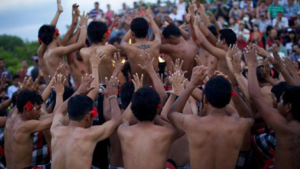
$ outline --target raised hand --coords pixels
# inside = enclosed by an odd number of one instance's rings
[[[203,66],[197,66],[193,68],[192,76],[191,77],[190,84],[191,84],[196,87],[198,85],[204,80],[207,75],[207,67]]]
[[[101,88],[103,92],[104,95],[109,98],[112,96],[114,96],[116,99],[119,89],[118,91],[118,87],[119,81],[117,77],[110,76],[112,77],[108,80],[107,76],[105,79],[106,88],[105,88],[102,86]]]
[[[294,63],[295,62],[291,62],[290,59],[291,58],[285,58],[284,61],[285,66],[289,73],[291,74],[297,72],[297,68]]]
[[[89,20],[89,15],[87,15],[86,16],[85,11],[83,11],[83,15],[81,17],[81,21],[80,25],[82,26],[86,26],[87,24],[88,18]]]
[[[246,61],[249,67],[250,66],[255,66],[256,64],[257,58],[256,54],[257,48],[255,46],[249,45],[244,49],[244,52],[243,52],[246,59]]]
[[[283,62],[278,54],[278,50],[276,48],[272,48],[273,56],[273,58],[271,58],[270,56],[269,61],[280,74],[285,68],[285,66]]]
[[[214,14],[209,11],[205,11],[209,14],[209,18],[212,23],[215,23],[216,21]]]
[[[170,15],[164,15],[165,20],[170,24],[173,24],[173,20],[168,16]]]
[[[177,72],[178,71],[183,74],[187,72],[188,71],[183,71],[182,68],[184,61],[185,60],[180,60],[180,58],[179,58],[175,60],[175,64],[172,62],[171,61],[173,68],[173,72]]]
[[[101,61],[104,57],[104,51],[101,50],[99,51],[98,52],[96,46],[93,51],[92,49],[89,59],[90,65],[93,67],[97,67],[97,69]]]
[[[269,57],[270,55],[266,50],[262,48],[255,44],[252,45],[256,48],[257,52],[258,55],[264,57]]]
[[[145,13],[147,14],[145,15],[149,18],[152,18],[153,16],[153,14],[150,4],[148,4],[148,7]]]
[[[57,12],[62,13],[63,12],[63,8],[61,4],[61,0],[57,0]]]
[[[118,73],[123,69],[124,65],[124,63],[122,63],[122,59],[119,52],[118,53],[114,53],[114,60],[113,60],[115,67],[114,71],[114,75],[112,76],[117,76]]]
[[[241,71],[241,57],[238,53],[238,49],[239,50],[236,44],[235,44],[232,46],[230,45],[229,49],[226,55],[226,60],[229,70],[234,74],[239,74]]]
[[[270,74],[271,68],[270,70],[270,65],[268,61],[268,59],[264,61],[264,67],[265,68],[261,69],[261,74],[262,72],[263,77],[267,78],[265,79],[271,78]]]
[[[76,94],[81,95],[87,95],[87,94],[96,87],[92,86],[91,85],[91,84],[94,79],[94,77],[90,74],[86,74],[86,75],[82,77],[81,84],[76,92]]]
[[[0,83],[0,92],[4,91],[5,90],[6,90],[7,85],[6,81],[6,77],[5,73],[2,73]]]
[[[137,73],[134,75],[133,74],[133,78],[132,81],[134,85],[135,91],[133,92],[135,92],[139,89],[143,87],[143,79],[144,77],[142,73],[141,77],[140,79]]]
[[[195,59],[197,66],[199,66],[203,65],[201,61],[201,59],[199,55],[196,55]]]
[[[178,71],[177,71],[168,78],[169,81],[172,85],[172,90],[167,92],[173,94],[175,95],[178,96],[184,91],[184,85],[187,79],[184,76],[184,74],[182,74]]]
[[[130,26],[133,19],[131,16],[127,16],[125,19],[125,21],[126,25]]]
[[[55,91],[57,95],[63,95],[64,93],[64,84],[66,81],[66,77],[61,74],[57,74],[59,75],[56,75],[54,82]]]
[[[78,19],[80,15],[79,8],[78,10],[79,5],[77,5],[76,3],[72,5],[72,23],[73,25],[77,25],[78,21]]]
[[[161,14],[157,16],[156,15],[155,22],[159,28],[160,27],[163,25],[164,21],[162,21],[162,15]]]
[[[115,16],[114,19],[114,20],[112,24],[112,28],[116,26],[118,26],[120,18],[119,20],[119,17]]]
[[[139,67],[149,73],[149,72],[154,71],[155,71],[153,65],[154,58],[151,58],[150,54],[147,52],[146,51],[145,56],[141,55],[140,55],[142,62],[142,64],[138,64]]]

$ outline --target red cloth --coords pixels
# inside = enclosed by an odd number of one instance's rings
[[[249,43],[243,40],[237,40],[237,46],[240,48],[244,49],[248,44]]]

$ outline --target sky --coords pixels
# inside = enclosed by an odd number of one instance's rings
[[[15,35],[20,37],[26,41],[36,41],[39,28],[44,24],[49,24],[53,18],[56,12],[57,7],[56,4],[56,0],[0,0],[0,34]],[[94,8],[94,3],[96,0],[60,0],[64,10],[59,19],[57,27],[63,35],[66,31],[66,25],[71,25],[71,20],[72,4],[77,3],[81,12],[85,11],[88,12]],[[132,7],[134,1],[138,0],[98,0],[100,4],[100,9],[106,11],[106,5],[109,3],[112,9],[116,12],[122,8],[122,3],[125,2],[127,6]],[[145,3],[150,2],[156,2],[156,0],[144,0]]]

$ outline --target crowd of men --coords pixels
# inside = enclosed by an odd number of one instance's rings
[[[8,99],[2,99],[0,107],[3,117],[0,117],[0,126],[5,129],[0,135],[0,168],[17,169],[29,168],[54,169],[68,168],[133,169],[156,169],[161,168],[176,169],[270,169],[300,169],[300,78],[299,74],[300,52],[298,37],[300,32],[300,20],[299,5],[292,0],[240,1],[229,1],[225,3],[219,0],[214,3],[202,4],[198,1],[179,1],[179,3],[167,1],[164,5],[159,1],[153,6],[135,2],[132,10],[125,5],[117,14],[108,7],[105,14],[96,1],[94,10],[80,14],[78,4],[72,5],[72,23],[62,38],[56,25],[63,10],[61,0],[57,0],[57,10],[51,23],[42,25],[37,33],[40,45],[34,58],[34,66],[27,70],[27,63],[23,61],[21,70],[13,78],[5,68],[4,60],[0,60],[0,93],[7,93]],[[13,84],[7,88],[7,83]]]

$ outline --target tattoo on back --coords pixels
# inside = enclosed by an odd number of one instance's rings
[[[139,46],[135,46],[139,49],[141,49],[145,50],[151,48],[151,45],[141,45]]]

